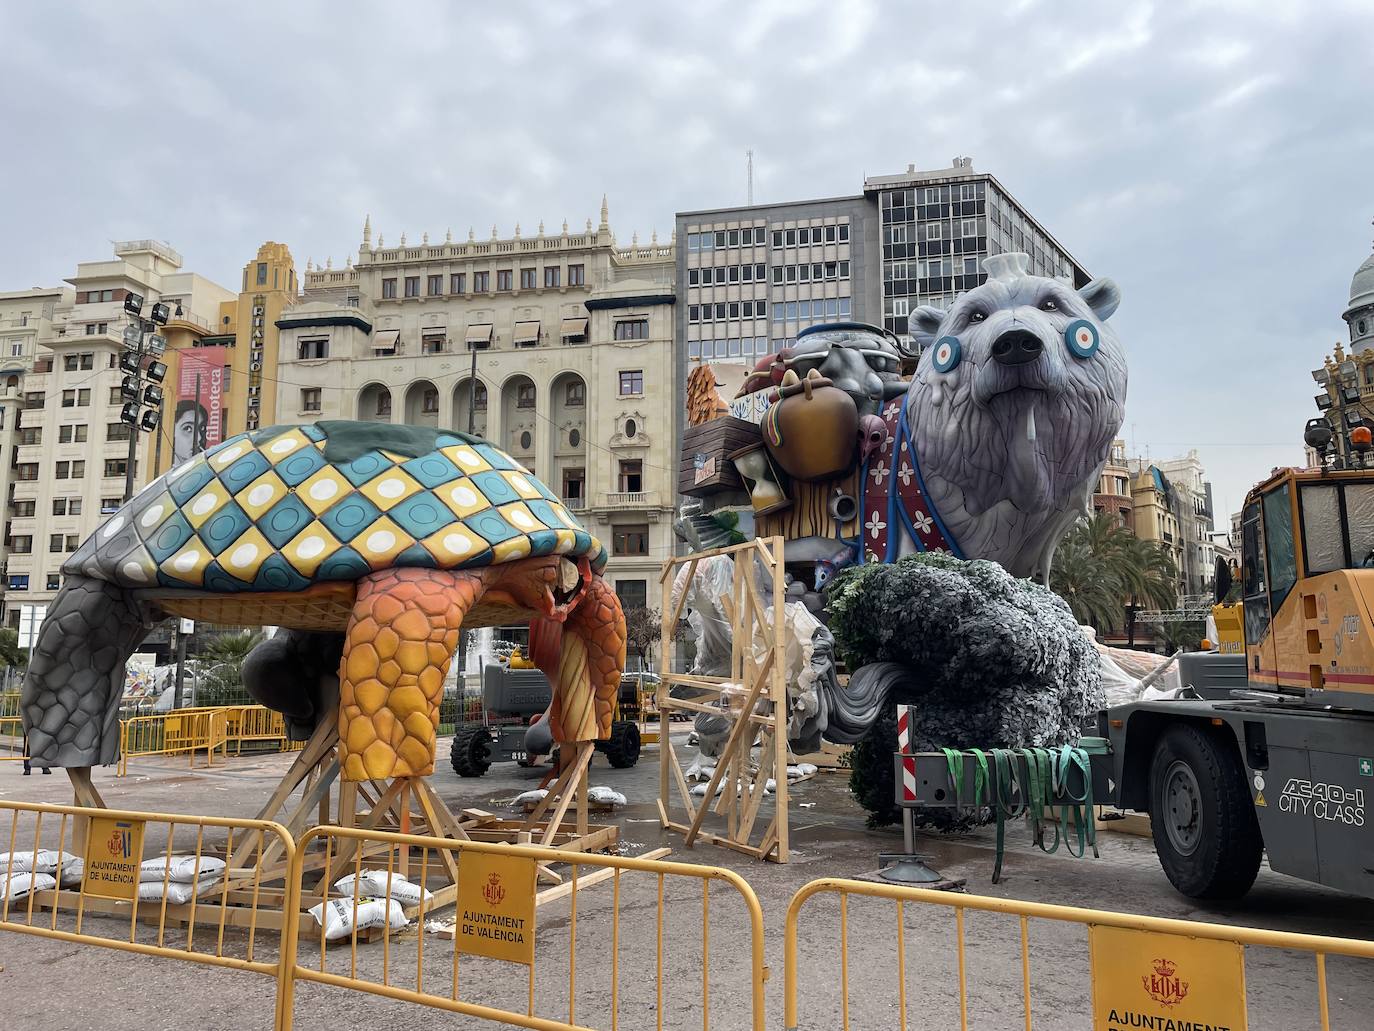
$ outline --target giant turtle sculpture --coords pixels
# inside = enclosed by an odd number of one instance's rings
[[[279,426],[234,436],[148,484],[104,523],[63,565],[64,581],[43,622],[24,685],[21,704],[33,762],[43,766],[84,767],[116,761],[119,745],[118,713],[127,658],[155,620],[171,614],[229,624],[278,625],[289,630],[245,664],[245,682],[270,692],[262,700],[285,712],[298,733],[334,710],[333,699],[316,698],[319,682],[337,671],[341,776],[352,781],[432,774],[442,686],[463,627],[530,623],[532,657],[555,686],[549,728],[559,743],[607,738],[626,647],[625,623],[616,595],[601,577],[606,550],[526,468],[480,438],[452,431],[364,422],[324,421],[310,425]]]

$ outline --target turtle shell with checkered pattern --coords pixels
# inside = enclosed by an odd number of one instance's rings
[[[480,438],[453,431],[362,422],[324,422],[276,427],[232,436],[148,484],[92,534],[63,566],[63,572],[102,579],[133,589],[177,588],[214,592],[275,592],[301,590],[321,581],[350,581],[389,567],[465,569],[551,554],[588,558],[594,573],[605,567],[606,549],[566,510],[559,497],[510,456]]]

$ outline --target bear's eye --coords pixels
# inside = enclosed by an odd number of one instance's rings
[[[1039,306],[1042,311],[1058,311],[1058,306],[1056,302],[1053,298],[1046,298]]]
[[[972,323],[981,323],[987,318],[986,313],[980,310],[975,310],[969,314],[969,321]]]

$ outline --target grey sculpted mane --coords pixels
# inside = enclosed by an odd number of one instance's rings
[[[1064,281],[1029,275],[1027,255],[1014,253],[986,258],[987,282],[959,298],[947,312],[923,305],[910,315],[910,333],[924,350],[904,403],[927,495],[966,556],[996,560],[1014,575],[1047,577],[1054,548],[1070,524],[1089,509],[1092,494],[1123,418],[1127,379],[1124,351],[1107,321],[1119,304],[1120,292],[1111,280],[1098,278],[1077,291]]]

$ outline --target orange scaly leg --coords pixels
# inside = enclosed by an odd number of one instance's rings
[[[626,631],[624,618],[617,595],[603,579],[596,577],[589,582],[585,595],[567,619],[556,669],[544,670],[556,687],[550,712],[550,728],[555,742],[571,742],[609,738],[616,696],[626,657]]]
[[[486,589],[485,573],[453,572],[419,568],[400,568],[373,573],[359,581],[341,662],[339,728],[342,777],[348,781],[430,775],[434,769],[436,737],[444,679],[458,642],[463,618]]]

